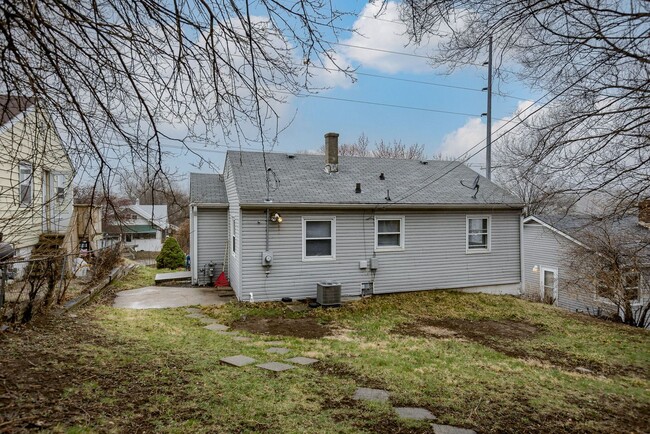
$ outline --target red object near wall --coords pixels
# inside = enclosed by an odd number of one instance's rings
[[[231,285],[226,277],[224,272],[222,272],[218,277],[215,282],[214,287],[228,287]]]

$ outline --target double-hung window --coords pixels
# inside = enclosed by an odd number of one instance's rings
[[[400,250],[404,249],[404,217],[377,217],[375,220],[375,251],[381,251]]]
[[[335,259],[336,255],[336,217],[303,217],[303,260]]]
[[[491,220],[490,216],[467,216],[466,221],[466,252],[468,253],[489,252],[491,247]]]
[[[33,199],[33,175],[32,168],[31,164],[22,162],[19,165],[19,182],[20,206],[31,206]]]

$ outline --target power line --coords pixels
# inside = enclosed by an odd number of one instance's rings
[[[394,104],[360,100],[325,96],[324,95],[306,94],[297,94],[298,97],[307,97],[324,99],[331,100],[348,102],[371,105],[403,109],[438,113],[454,115],[476,117],[481,116],[474,113],[470,113],[450,111],[427,108],[421,107],[407,106]]]
[[[551,103],[573,87],[594,71],[599,66],[597,65],[584,75],[583,75],[563,90],[534,111],[518,122],[509,129],[492,141],[493,143],[503,137],[525,121]],[[461,163],[456,165],[436,178],[410,193],[392,202],[392,204],[397,203],[417,193],[453,171],[463,163],[459,161],[460,157],[449,162],[447,166],[451,165],[453,163]],[[544,95],[537,100],[529,107],[522,111],[522,113],[552,93],[556,89],[551,89]],[[475,156],[487,146],[483,146],[475,152],[467,157],[466,161]],[[485,139],[484,138],[460,156],[465,155],[473,149],[480,145]],[[513,118],[494,131],[497,132],[505,127],[510,122],[515,119]]]

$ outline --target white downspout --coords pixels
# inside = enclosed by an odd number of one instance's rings
[[[524,251],[525,246],[524,239],[524,216],[523,211],[520,217],[520,282],[521,280],[520,287],[520,295],[524,295],[525,275],[525,265],[524,256],[525,258]]]

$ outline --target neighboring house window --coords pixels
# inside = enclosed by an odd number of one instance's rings
[[[557,300],[558,296],[558,273],[557,269],[552,268],[548,268],[542,267],[541,270],[540,280],[541,286],[541,298],[544,303],[554,304]]]
[[[327,218],[313,217],[315,218],[303,218],[303,260],[331,259],[335,259],[335,254],[336,246],[335,237],[336,221],[335,217]]]
[[[32,192],[33,186],[33,179],[32,166],[27,163],[19,163],[19,175],[20,197],[20,206],[31,206],[32,204],[33,196]]]
[[[404,248],[404,217],[383,217],[375,219],[375,250],[398,250]]]
[[[235,253],[236,253],[236,220],[233,216],[232,221],[231,230],[232,248],[232,252]]]
[[[491,243],[490,226],[491,228],[491,220],[490,216],[467,216],[466,221],[466,249],[467,253],[482,252],[489,252]]]
[[[631,272],[623,274],[623,285],[625,298],[631,302],[636,303],[640,300],[641,277],[640,273],[636,272]]]

